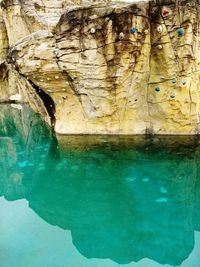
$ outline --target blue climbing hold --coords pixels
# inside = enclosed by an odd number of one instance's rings
[[[179,28],[177,31],[179,37],[183,36],[184,33],[183,28]]]
[[[137,31],[137,30],[134,26],[131,30],[131,33],[136,33]]]
[[[160,92],[160,88],[158,87],[156,87],[155,90],[156,92]]]
[[[176,79],[172,79],[172,83],[175,84],[176,84]]]

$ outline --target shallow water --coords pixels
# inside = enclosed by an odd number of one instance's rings
[[[29,108],[25,107],[20,111],[5,105],[0,107],[0,248],[0,267],[114,267],[118,266],[137,267],[181,266],[188,267],[200,267],[200,139],[193,137],[156,137],[152,138],[136,137],[116,137],[96,136],[92,137],[76,136],[60,137],[56,139],[48,127]]]

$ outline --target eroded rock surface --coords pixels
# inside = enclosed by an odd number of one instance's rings
[[[161,134],[198,134],[200,130],[199,122],[199,67],[200,63],[199,42],[199,20],[198,16],[200,5],[198,0],[185,1],[181,0],[143,1],[139,2],[131,1],[48,1],[10,0],[1,2],[1,10],[0,31],[2,37],[0,43],[1,76],[2,80],[0,100],[6,102],[14,94],[20,94],[23,102],[27,102],[48,121],[52,123],[57,133],[112,134],[142,134],[146,133]]]

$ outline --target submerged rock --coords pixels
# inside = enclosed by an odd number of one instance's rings
[[[27,102],[50,123],[52,123],[57,133],[90,134],[195,134],[199,134],[199,68],[200,64],[199,41],[199,21],[198,14],[200,5],[197,0],[185,1],[181,0],[133,1],[57,1],[3,0],[1,4],[0,32],[2,37],[0,43],[1,76],[0,101],[4,102],[9,100],[12,95],[21,94],[21,102]]]

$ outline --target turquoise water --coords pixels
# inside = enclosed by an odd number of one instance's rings
[[[56,138],[40,118],[26,107],[18,110],[5,105],[0,107],[0,267],[114,267],[118,266],[135,267],[166,267],[173,266],[200,267],[200,139],[192,137],[156,137],[152,138],[138,137],[80,137],[72,136]]]

